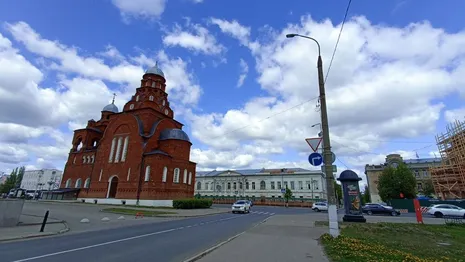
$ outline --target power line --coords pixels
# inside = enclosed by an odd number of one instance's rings
[[[315,97],[298,104],[279,112],[259,120],[255,123],[250,124],[240,127],[236,129],[231,130],[220,135],[212,138],[211,139],[219,138],[231,133],[233,133],[235,132],[254,125],[254,124],[265,121],[276,116],[284,113],[298,107],[314,100],[318,99],[318,97]]]
[[[325,78],[324,82],[326,83],[331,67],[335,56],[342,32],[347,18],[348,12],[349,11],[352,0],[349,0],[348,3],[343,20],[339,34],[333,52]]]

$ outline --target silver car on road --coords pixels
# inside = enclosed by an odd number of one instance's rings
[[[249,213],[250,211],[250,202],[247,200],[237,200],[232,206],[232,213]]]

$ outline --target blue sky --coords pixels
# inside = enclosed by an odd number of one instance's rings
[[[124,4],[120,0],[82,1],[0,1],[0,36],[12,42],[8,50],[16,50],[17,57],[10,61],[6,51],[0,54],[4,64],[22,63],[18,57],[24,57],[30,64],[26,70],[39,70],[43,75],[27,78],[23,87],[11,84],[14,79],[0,80],[0,91],[26,89],[35,94],[34,101],[46,112],[37,124],[23,121],[27,110],[11,109],[19,116],[14,119],[3,116],[0,120],[9,137],[0,142],[4,149],[0,154],[0,170],[8,171],[18,165],[26,165],[30,168],[53,167],[62,168],[71,143],[72,129],[84,125],[87,119],[99,117],[99,109],[111,101],[111,93],[118,93],[117,105],[121,108],[137,86],[141,71],[157,60],[167,75],[167,84],[173,88],[169,93],[177,119],[183,123],[193,142],[192,159],[197,161],[200,169],[266,167],[310,167],[306,161],[309,150],[303,138],[315,136],[318,130],[309,126],[319,121],[314,100],[299,107],[295,106],[317,96],[316,61],[316,46],[299,39],[285,39],[284,34],[292,30],[314,35],[320,40],[326,72],[348,1],[315,1],[303,0],[287,1],[139,0]],[[458,76],[464,66],[464,19],[460,12],[465,8],[464,1],[380,1],[354,0],[349,11],[348,20],[327,81],[330,124],[334,133],[333,148],[341,161],[337,163],[340,169],[352,168],[361,173],[365,164],[382,162],[386,153],[399,152],[406,158],[415,157],[415,150],[422,157],[434,156],[434,135],[444,130],[445,124],[453,118],[463,119],[463,81]],[[37,83],[36,90],[31,91],[30,83]],[[81,66],[72,64],[79,59],[83,59]],[[8,70],[19,70],[24,67],[12,67]],[[245,79],[239,87],[241,75]]]

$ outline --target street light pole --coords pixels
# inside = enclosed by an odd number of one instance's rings
[[[337,237],[339,234],[337,210],[334,186],[334,180],[332,164],[332,155],[330,143],[329,128],[327,110],[325,92],[325,85],[323,73],[323,68],[321,54],[321,50],[319,42],[313,38],[307,36],[296,34],[287,34],[286,37],[291,38],[298,36],[304,38],[314,41],[318,47],[318,58],[317,63],[319,87],[319,95],[321,110],[321,123],[323,139],[323,152],[324,168],[326,179],[326,183],[328,203],[328,207],[329,225],[330,233],[333,237]]]

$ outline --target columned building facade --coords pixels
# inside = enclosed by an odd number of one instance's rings
[[[289,188],[292,192],[295,199],[326,199],[326,188],[324,176],[321,171],[314,171],[298,168],[285,168],[281,169],[255,169],[211,171],[196,172],[196,178],[195,193],[202,196],[221,197],[275,198],[282,198],[283,196],[281,189]]]

